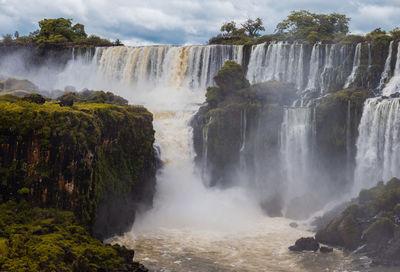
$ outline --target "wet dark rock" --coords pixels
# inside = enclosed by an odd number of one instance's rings
[[[315,237],[318,242],[329,245],[343,247],[348,250],[357,250],[358,253],[364,254],[370,258],[374,264],[381,265],[400,266],[400,226],[399,222],[400,204],[400,179],[393,178],[385,184],[381,181],[374,187],[368,190],[362,190],[357,198],[343,211],[335,217],[324,227],[318,231]]]
[[[297,228],[298,226],[298,224],[296,222],[292,222],[288,225],[293,228]]]
[[[329,247],[321,246],[320,248],[320,252],[323,253],[329,253],[333,252],[333,248]]]
[[[397,92],[392,94],[389,96],[392,98],[399,98],[400,96],[400,92]]]
[[[386,96],[383,96],[380,98],[384,99],[388,99],[390,97]]]
[[[319,243],[312,237],[303,238],[305,237],[301,238],[296,241],[294,246],[290,246],[289,249],[289,250],[294,251],[316,251],[320,248]]]

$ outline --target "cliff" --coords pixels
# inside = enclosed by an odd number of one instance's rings
[[[279,162],[279,131],[283,116],[283,108],[291,103],[296,96],[294,88],[289,85],[274,81],[257,84],[251,86],[245,78],[241,66],[233,62],[226,62],[214,78],[218,86],[208,88],[206,96],[207,104],[203,105],[191,121],[193,129],[194,147],[196,154],[195,162],[202,169],[203,175],[210,186],[230,187],[238,182],[238,171],[245,171],[248,180],[254,182],[263,173],[268,180],[275,183],[274,190],[264,191],[261,187],[256,197],[261,197],[261,204],[269,215],[280,215],[282,206],[278,180],[281,174],[275,171]]]
[[[217,86],[208,88],[206,95],[207,104],[203,105],[191,121],[196,155],[195,161],[208,185],[226,187],[241,184],[251,188],[265,211],[272,216],[281,215],[285,209],[285,216],[293,218],[305,218],[335,196],[332,191],[340,194],[352,187],[352,174],[354,169],[355,147],[363,105],[368,93],[365,88],[355,87],[332,92],[318,99],[312,99],[309,107],[291,107],[294,101],[300,101],[300,97],[293,85],[275,81],[271,81],[250,85],[244,76],[240,66],[228,61],[214,77]]]
[[[152,125],[152,115],[144,107],[114,105],[108,104],[76,103],[71,107],[63,107],[54,101],[38,104],[11,96],[2,96],[0,104],[0,183],[2,201],[19,199],[21,191],[27,194],[26,198],[31,205],[39,207],[50,207],[73,211],[80,221],[91,228],[92,233],[97,237],[102,238],[127,231],[134,220],[136,210],[151,206],[155,183],[155,157],[153,148],[154,132]]]
[[[357,252],[365,254],[371,258],[375,264],[394,265],[400,265],[398,257],[400,253],[400,180],[393,178],[385,184],[381,181],[375,187],[368,190],[362,190],[357,198],[342,212],[334,218],[316,234],[316,240],[326,244],[343,247],[348,250],[357,250]]]

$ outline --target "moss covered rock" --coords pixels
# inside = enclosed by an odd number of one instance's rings
[[[98,240],[90,236],[88,231],[79,224],[79,220],[71,212],[49,209],[31,208],[27,202],[21,201],[20,203],[8,202],[0,205],[0,271],[9,271],[21,272],[30,271],[123,271],[148,271],[133,261],[134,250],[129,250],[124,247],[104,245]]]
[[[361,191],[358,198],[354,200],[351,205],[315,234],[318,242],[339,246],[352,250],[359,248],[359,252],[365,253],[368,256],[377,264],[394,265],[400,265],[398,257],[400,252],[400,221],[399,217],[400,197],[400,179],[394,178],[384,184],[380,183],[375,187],[368,190]]]
[[[152,115],[143,107],[124,106],[105,104],[75,103],[74,107],[63,107],[52,101],[41,105],[8,96],[0,103],[0,192],[2,201],[25,198],[34,206],[59,208],[73,211],[81,221],[90,226],[96,236],[101,238],[128,230],[134,219],[135,213],[138,207],[151,205],[155,182],[155,160],[153,148],[154,132],[152,125]],[[19,194],[24,187],[26,194]]]

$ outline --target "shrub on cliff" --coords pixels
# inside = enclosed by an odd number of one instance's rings
[[[41,271],[127,271],[123,268],[137,266],[133,261],[133,251],[119,246],[104,245],[98,240],[91,237],[86,229],[79,224],[77,219],[71,212],[49,209],[32,208],[24,201],[19,203],[11,202],[0,204],[0,271],[10,271],[19,272],[28,271],[32,272]]]
[[[246,88],[250,86],[249,82],[246,78],[241,65],[233,61],[226,61],[219,71],[214,77],[216,83],[221,90],[224,95],[228,94],[230,92],[234,92],[241,89]]]

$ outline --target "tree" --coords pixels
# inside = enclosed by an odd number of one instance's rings
[[[19,37],[19,32],[17,31],[15,31],[14,36],[15,39],[18,39]]]
[[[233,21],[229,22],[227,22],[222,25],[220,29],[221,32],[226,32],[228,34],[233,33],[237,31],[236,23]]]
[[[259,32],[261,31],[265,31],[265,28],[263,27],[263,23],[261,19],[259,18],[254,19],[256,20],[248,19],[242,24],[241,24],[242,26],[248,34],[248,36],[252,37],[253,38],[258,37],[260,36]]]
[[[313,39],[317,38],[321,40],[326,39],[333,39],[335,34],[347,34],[349,30],[348,24],[350,19],[345,15],[334,13],[328,15],[326,14],[315,14],[305,10],[299,11],[292,11],[290,15],[283,21],[278,24],[275,31],[279,34],[283,34],[295,40],[305,40],[309,37]]]
[[[34,32],[30,34],[39,40],[39,42],[68,42],[75,41],[88,38],[83,25],[79,23],[72,25],[72,19],[58,18],[56,19],[45,19],[40,21],[39,24],[40,30]]]
[[[12,44],[13,42],[12,35],[10,34],[7,34],[3,35],[3,37],[2,42],[7,45]]]
[[[394,28],[394,29],[390,31],[391,36],[395,39],[397,40],[400,39],[400,27],[398,27]]]

